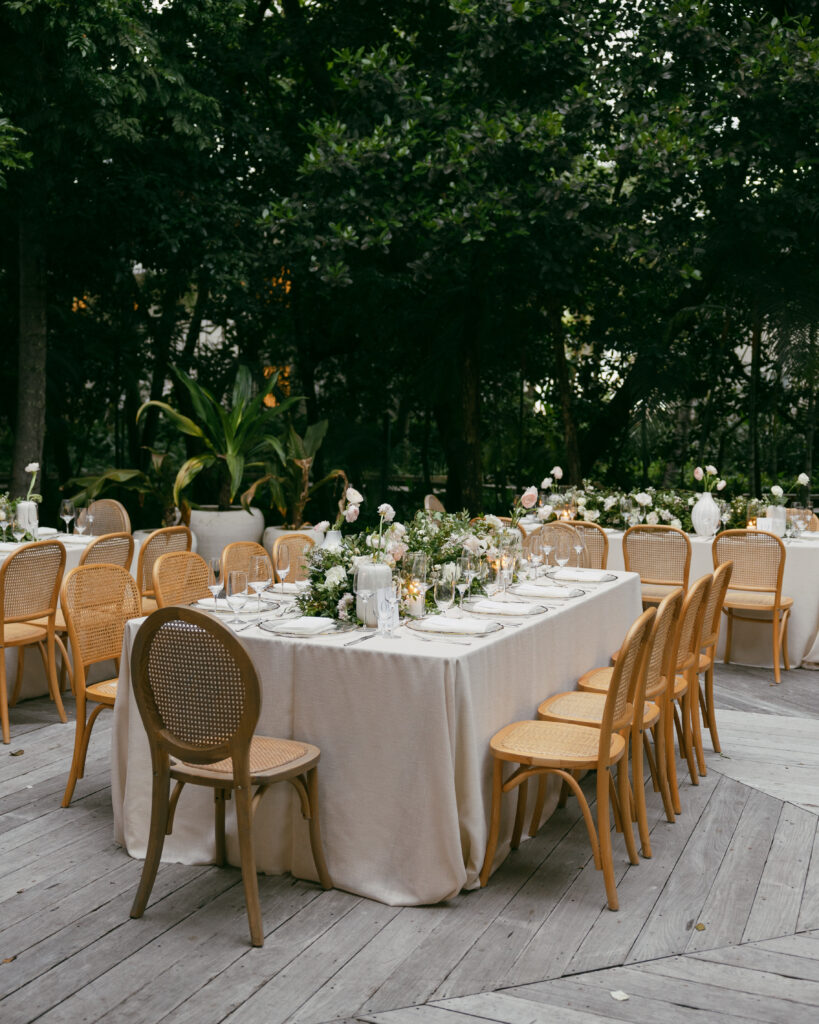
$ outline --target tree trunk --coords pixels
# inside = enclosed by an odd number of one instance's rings
[[[449,379],[447,392],[435,402],[434,412],[447,462],[448,474],[447,479],[446,506],[449,511],[457,511],[466,508],[475,516],[482,508],[482,458],[480,434],[480,376],[473,335],[463,340],[457,362]]]
[[[582,475],[577,432],[573,414],[568,361],[566,357],[561,306],[555,305],[550,310],[548,316],[551,331],[557,389],[563,427],[566,456],[566,462],[564,482],[577,485],[581,483]]]
[[[751,348],[751,370],[748,407],[749,439],[749,489],[751,496],[761,497],[761,472],[759,454],[758,415],[758,403],[761,357],[761,323],[758,313],[755,312],[753,318]]]
[[[45,432],[47,339],[47,303],[45,247],[37,220],[24,205],[20,212],[19,229],[19,326],[18,349],[17,414],[11,486],[11,494],[15,497],[25,495],[31,478],[24,470],[29,462],[42,462]]]

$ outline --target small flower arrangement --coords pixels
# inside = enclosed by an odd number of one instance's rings
[[[703,483],[704,492],[721,491],[726,487],[726,480],[720,478],[717,468],[712,465],[707,465],[704,470],[699,465],[694,469],[693,474],[695,481]]]
[[[516,498],[510,513],[511,522],[513,526],[517,526],[520,519],[536,505],[538,500],[538,488],[534,486],[529,486],[522,495]]]

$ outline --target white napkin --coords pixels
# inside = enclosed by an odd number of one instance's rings
[[[575,582],[579,581],[598,582],[602,582],[606,580],[610,574],[606,571],[602,570],[583,568],[582,567],[572,568],[561,568],[550,574],[553,580]]]
[[[448,633],[468,633],[474,635],[481,635],[493,630],[493,624],[465,618],[450,618],[443,615],[439,616],[430,616],[423,619],[423,625],[419,631],[425,632]]]
[[[56,528],[42,526],[38,528],[38,538],[42,539],[43,538],[56,536],[58,532]]]
[[[12,552],[21,546],[16,542],[0,542],[0,551],[7,552]]]
[[[271,593],[275,596],[277,593],[280,597],[283,594],[299,594],[303,592],[307,585],[306,581],[304,582],[286,582],[282,583],[278,582],[272,584],[272,588]]]
[[[269,590],[265,590],[260,595],[262,602],[271,603],[278,603],[283,596],[280,591],[278,594],[274,593]]]
[[[282,631],[289,633],[296,633],[301,636],[312,636],[326,631],[335,625],[334,618],[317,616],[315,617],[303,616],[298,618],[287,619],[282,621]]]
[[[515,594],[522,596],[542,598],[551,598],[562,599],[583,596],[583,591],[576,588],[569,588],[553,586],[547,584],[523,583],[515,586],[514,590]]]
[[[513,615],[530,615],[537,614],[543,610],[537,606],[518,601],[502,601],[480,600],[471,605],[471,610],[476,612],[488,614]]]
[[[224,597],[219,598],[218,601],[211,597],[197,600],[193,605],[194,608],[212,612],[216,611],[228,613],[232,611]],[[244,606],[237,614],[245,610]]]

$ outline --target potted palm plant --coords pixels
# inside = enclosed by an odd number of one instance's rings
[[[157,407],[180,433],[196,439],[202,450],[185,461],[177,473],[173,487],[173,499],[176,506],[183,507],[183,493],[203,470],[211,473],[217,492],[216,504],[191,507],[190,526],[197,538],[199,553],[205,558],[218,557],[226,544],[236,540],[261,540],[264,527],[264,517],[259,509],[251,508],[246,494],[240,504],[235,503],[247,474],[258,475],[271,460],[283,460],[283,448],[275,432],[282,415],[301,398],[294,396],[286,398],[271,407],[264,402],[277,383],[278,375],[271,376],[263,389],[254,395],[251,373],[245,365],[237,369],[228,409],[205,387],[179,370],[173,371],[187,392],[195,418],[186,416],[164,401],[152,400],[144,403],[137,413],[138,420],[149,407]]]

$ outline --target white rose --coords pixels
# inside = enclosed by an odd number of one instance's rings
[[[325,534],[330,527],[330,522],[325,520],[318,523],[314,528],[314,529]]]
[[[457,564],[453,562],[447,562],[441,568],[442,579],[454,582],[459,577],[459,568]]]
[[[689,497],[688,500],[688,504],[691,508],[695,503],[695,501],[694,497]]]
[[[640,492],[635,495],[635,499],[638,504],[643,507],[649,507],[652,503],[652,499],[650,495],[645,492]]]
[[[782,497],[784,492],[782,488],[778,485],[773,485],[770,490],[771,490],[771,494],[775,497]]]
[[[360,505],[364,499],[360,492],[351,487],[346,490],[346,500],[350,503],[356,505]]]
[[[540,488],[543,490],[547,490],[552,487],[553,482],[552,477],[548,476],[541,481]]]
[[[346,522],[349,523],[356,521],[359,515],[359,504],[349,503],[344,512],[344,517]]]
[[[616,496],[610,495],[604,499],[604,511],[609,511],[617,504],[618,500]]]
[[[712,465],[705,466],[706,474],[716,476],[718,472],[717,468]]]
[[[803,486],[808,486],[810,481],[809,477],[805,472],[800,473],[797,479],[797,483]]]
[[[395,562],[401,561],[407,551],[407,546],[402,542],[398,541],[394,541],[389,543],[386,550],[389,557]]]
[[[28,464],[25,468],[25,473],[35,473],[39,472],[40,468],[40,463],[35,462]]]
[[[563,469],[559,466],[554,466],[551,471],[551,475],[554,479],[558,481],[562,479],[563,475]]]
[[[389,529],[390,535],[398,539],[403,538],[407,533],[406,527],[402,524],[394,521]]]
[[[667,523],[671,520],[672,517],[670,512],[663,508],[660,512],[660,516],[663,521]]]
[[[466,551],[477,554],[480,550],[481,547],[479,538],[473,535],[468,535],[463,542],[463,549]]]
[[[646,515],[646,522],[651,525],[657,525],[659,522],[659,516],[655,509],[653,510]]]
[[[333,566],[326,572],[324,584],[327,588],[331,588],[340,584],[346,582],[347,576],[345,569],[341,566]]]
[[[537,515],[539,520],[544,521],[548,520],[552,514],[553,510],[552,506],[547,504],[541,507],[538,511]]]
[[[484,517],[487,525],[494,529],[500,529],[503,525],[500,519],[496,515],[489,514]]]
[[[392,506],[387,503],[382,503],[377,509],[378,514],[383,518],[385,522],[392,522],[395,517],[395,511]]]
[[[681,529],[682,524],[680,520],[676,518],[674,518],[673,520],[672,518],[670,525],[677,529]]]
[[[723,479],[721,479],[717,482],[716,487],[717,492],[718,491],[722,491],[725,487],[727,482]]]
[[[579,508],[582,508],[586,506],[587,500],[585,496],[580,496],[576,499],[576,503]]]

